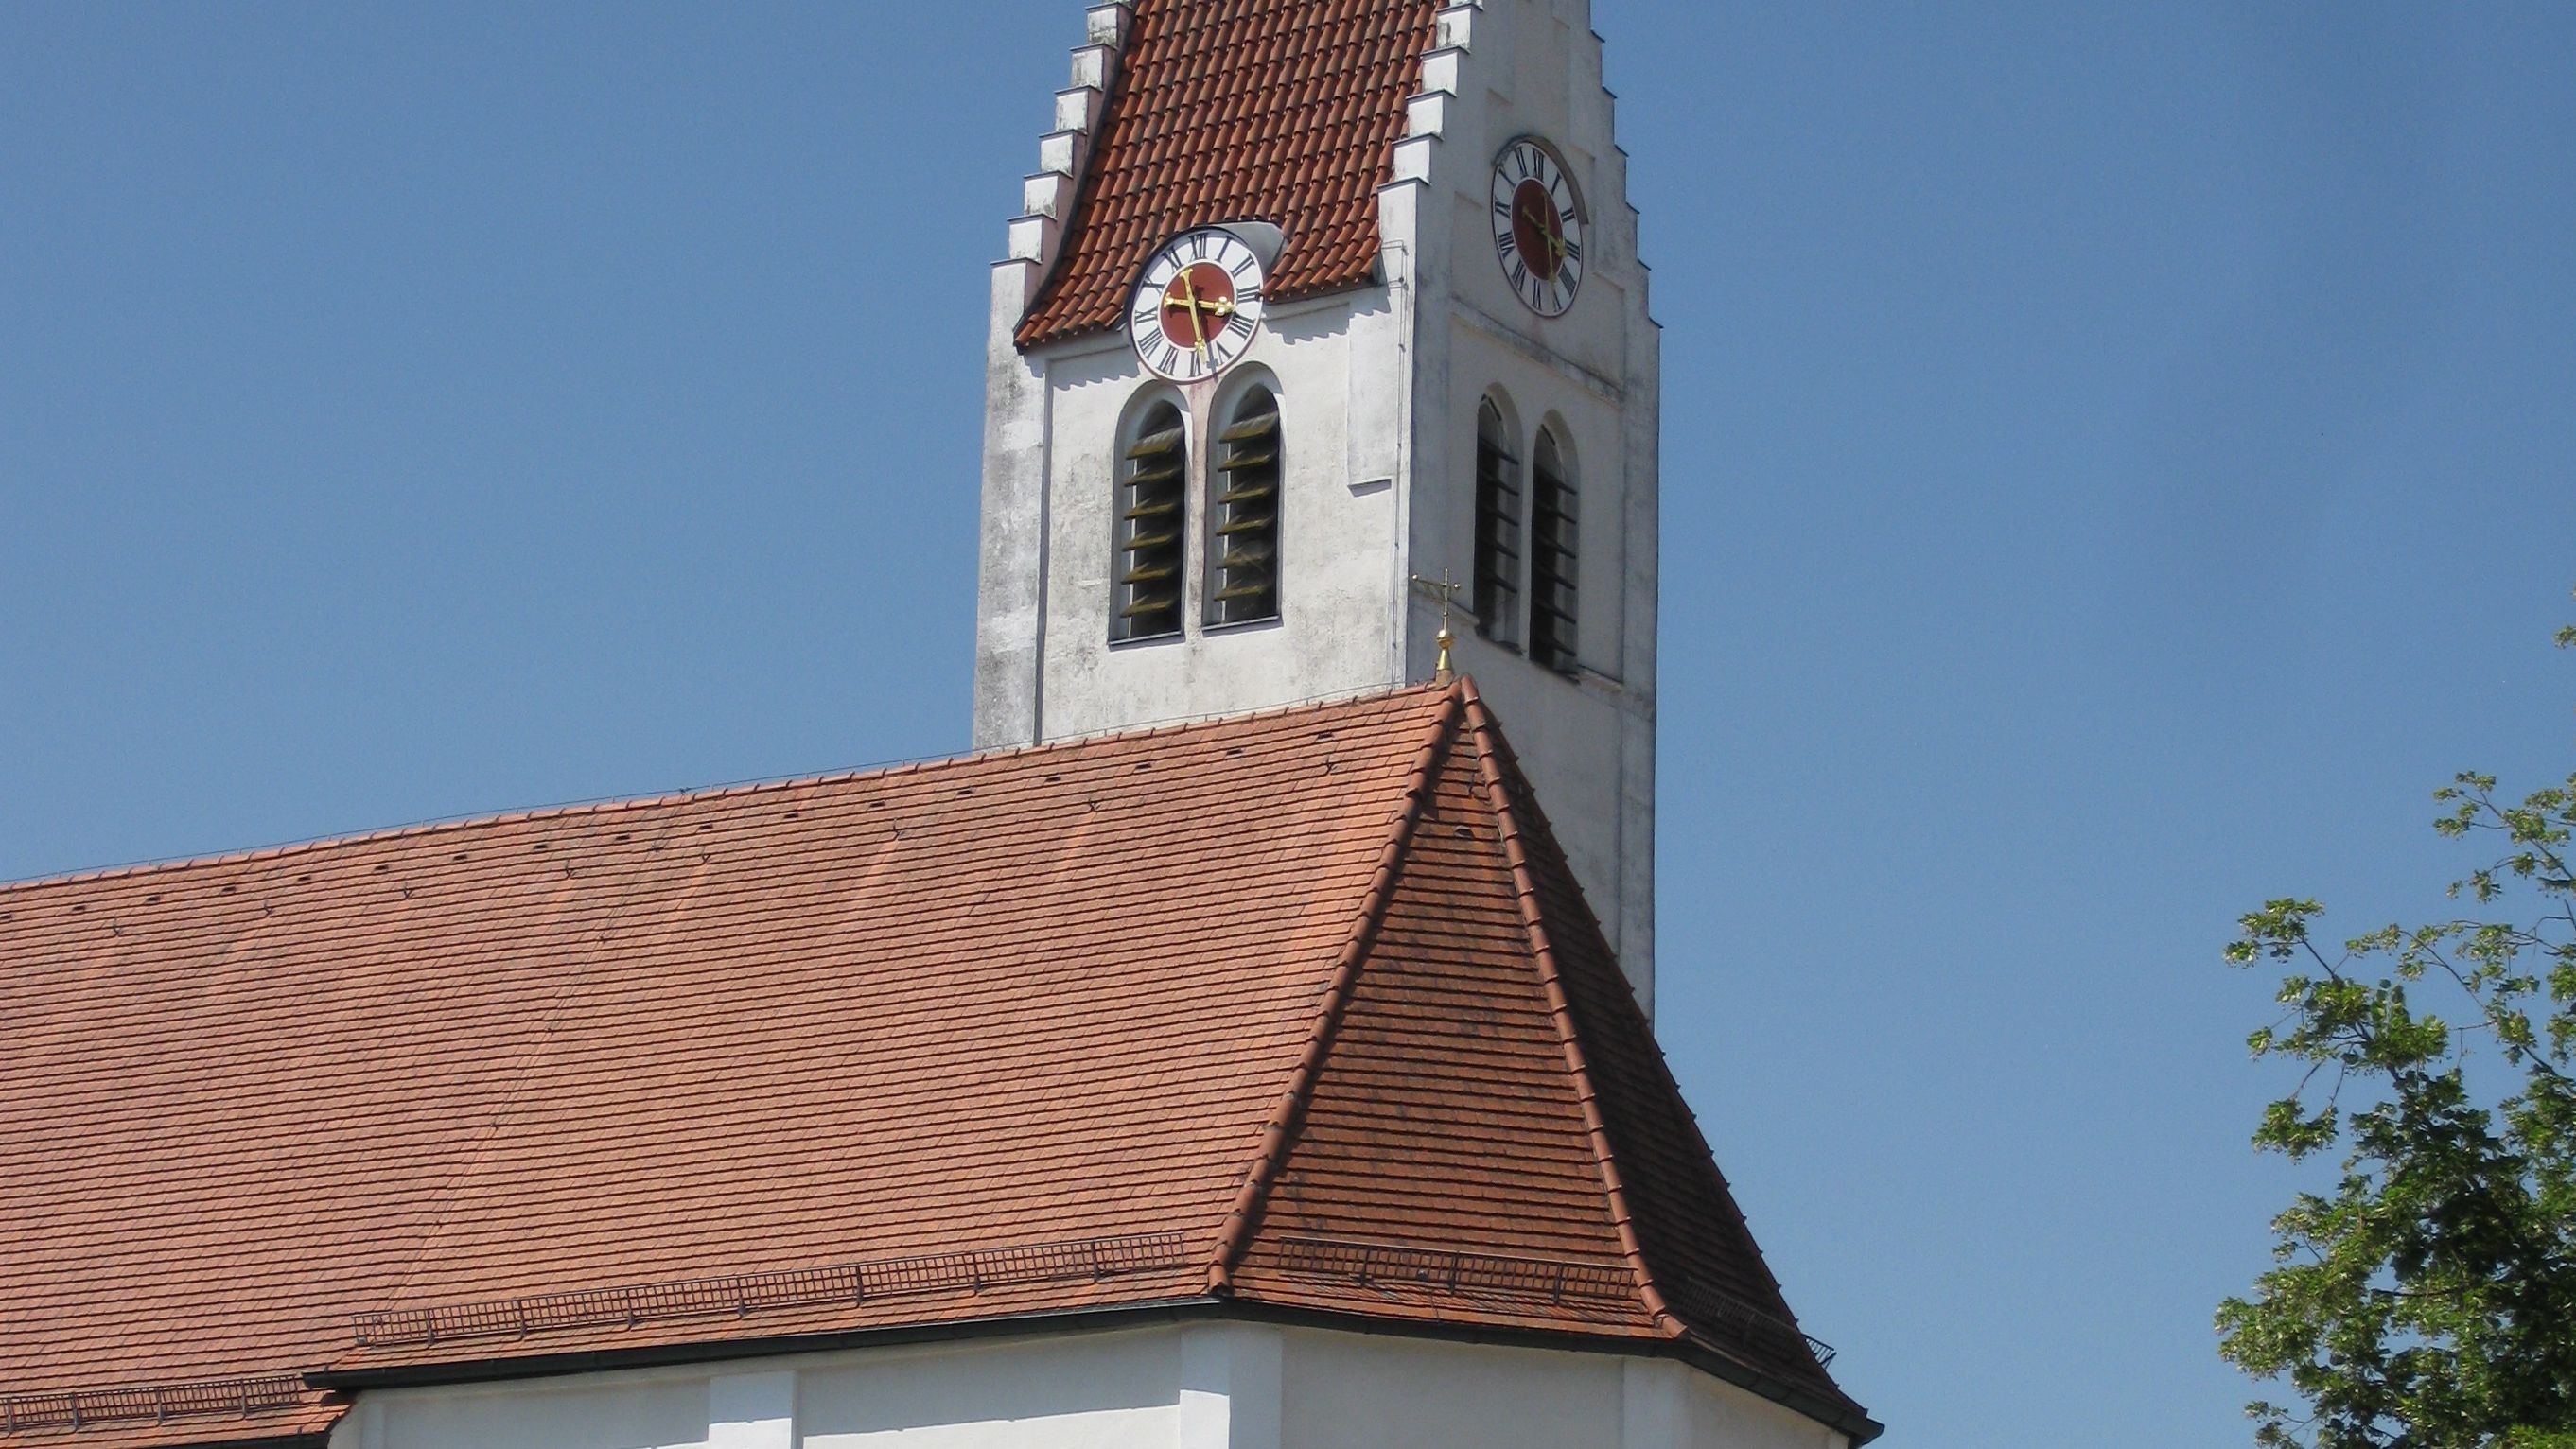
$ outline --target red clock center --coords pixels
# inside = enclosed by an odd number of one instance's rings
[[[1164,336],[1177,347],[1193,351],[1203,350],[1225,331],[1236,310],[1236,293],[1233,279],[1222,266],[1202,261],[1183,268],[1165,287],[1161,318]]]
[[[1521,182],[1513,197],[1511,223],[1517,247],[1532,272],[1544,281],[1554,281],[1564,264],[1564,227],[1554,199],[1547,187],[1533,179]]]

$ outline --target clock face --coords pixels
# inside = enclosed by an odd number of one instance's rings
[[[1130,303],[1130,338],[1144,366],[1160,377],[1187,384],[1212,378],[1242,356],[1258,332],[1264,305],[1264,270],[1259,255],[1231,232],[1211,227],[1182,234],[1158,250],[1147,265]]]
[[[1547,317],[1563,316],[1573,305],[1584,277],[1584,221],[1575,191],[1558,158],[1541,143],[1524,137],[1511,143],[1496,161],[1491,186],[1493,236],[1505,278],[1519,299],[1534,312]]]

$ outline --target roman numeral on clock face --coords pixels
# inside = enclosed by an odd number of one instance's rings
[[[1562,316],[1575,305],[1584,277],[1585,220],[1572,177],[1553,150],[1535,138],[1523,137],[1506,146],[1493,165],[1490,201],[1494,245],[1506,283],[1524,305],[1544,318]]]
[[[1265,265],[1261,255],[1236,234],[1221,228],[1201,228],[1169,239],[1143,267],[1125,320],[1136,356],[1148,371],[1171,381],[1190,385],[1211,379],[1242,357],[1258,340],[1264,307]]]

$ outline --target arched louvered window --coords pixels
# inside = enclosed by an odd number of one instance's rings
[[[1578,498],[1570,460],[1553,429],[1543,427],[1537,435],[1532,470],[1530,655],[1537,663],[1570,673],[1577,666],[1579,525]]]
[[[1498,406],[1490,398],[1480,405],[1477,425],[1474,559],[1472,606],[1481,636],[1512,647],[1518,644],[1522,558],[1522,504],[1516,456],[1511,447],[1508,426]]]
[[[1112,638],[1123,641],[1181,634],[1188,453],[1186,424],[1177,407],[1165,402],[1150,409],[1139,422],[1122,461],[1123,477],[1118,488]]]
[[[1236,404],[1218,440],[1222,450],[1212,484],[1214,495],[1209,514],[1214,529],[1209,554],[1209,621],[1216,624],[1232,624],[1276,618],[1280,613],[1279,564],[1284,454],[1280,410],[1276,394],[1254,386]]]

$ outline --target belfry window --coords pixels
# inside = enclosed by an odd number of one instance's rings
[[[1124,641],[1181,634],[1188,456],[1186,425],[1177,407],[1165,402],[1146,413],[1122,459],[1124,476],[1118,488],[1112,639]]]
[[[1530,653],[1535,662],[1569,674],[1577,666],[1579,525],[1578,498],[1567,456],[1553,429],[1541,428],[1536,441],[1532,474]]]
[[[1284,476],[1280,410],[1276,396],[1265,388],[1252,388],[1233,409],[1230,423],[1219,436],[1222,453],[1212,483],[1214,495],[1209,515],[1213,532],[1209,555],[1209,621],[1215,624],[1234,624],[1278,617],[1281,492]]]
[[[1518,644],[1522,546],[1522,501],[1518,476],[1518,459],[1511,450],[1505,419],[1493,401],[1480,404],[1477,429],[1474,558],[1472,606],[1480,635],[1510,647]]]

